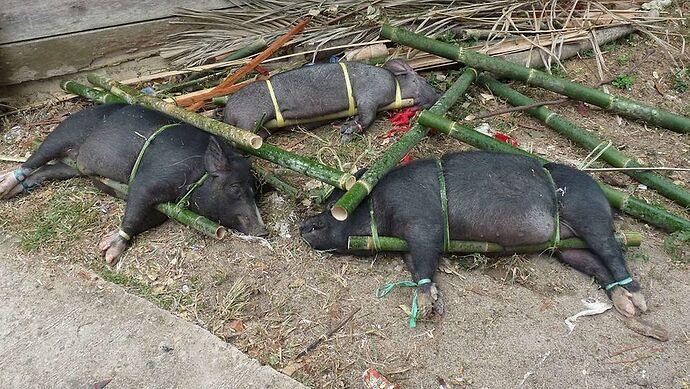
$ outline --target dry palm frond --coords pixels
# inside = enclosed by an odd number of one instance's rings
[[[270,41],[283,34],[301,18],[312,11],[318,11],[307,29],[293,39],[289,44],[313,46],[317,49],[330,45],[377,41],[381,22],[403,27],[432,36],[451,30],[458,32],[470,30],[477,31],[487,39],[482,48],[490,54],[493,47],[519,41],[520,47],[511,47],[512,51],[539,48],[551,59],[561,46],[569,41],[590,39],[588,30],[602,26],[633,25],[644,28],[650,33],[663,31],[654,24],[665,19],[630,7],[630,1],[613,0],[601,3],[573,0],[535,0],[520,2],[509,0],[478,1],[430,0],[376,0],[370,3],[351,0],[310,0],[295,2],[284,0],[233,0],[231,7],[222,10],[206,11],[184,9],[177,15],[183,18],[182,23],[199,28],[171,36],[170,43],[162,49],[161,55],[173,59],[176,65],[195,65],[243,47],[260,37]]]

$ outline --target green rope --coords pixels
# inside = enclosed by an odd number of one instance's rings
[[[189,206],[188,200],[192,193],[199,187],[204,183],[209,176],[209,172],[205,172],[199,179],[190,186],[190,188],[187,192],[177,203],[178,206],[186,208]]]
[[[442,212],[444,227],[444,233],[443,252],[448,252],[450,243],[449,221],[448,208],[448,202],[446,186],[442,162],[440,158],[436,160],[438,171],[438,175],[440,196],[441,200]]]
[[[147,138],[144,143],[138,155],[134,165],[130,173],[128,184],[131,185],[137,173],[146,150],[155,137],[156,137],[161,133],[167,129],[174,126],[178,126],[180,123],[174,123],[172,124],[168,124],[160,127]]]
[[[551,250],[551,254],[556,250],[558,245],[560,242],[560,222],[558,200],[556,200],[556,211],[554,219],[555,221],[555,226],[554,233],[549,241],[551,247],[547,250]],[[555,194],[557,190],[557,186],[549,170],[543,167],[543,170],[548,178],[553,188]]]
[[[387,283],[377,288],[374,295],[378,298],[382,298],[388,294],[396,287],[416,287],[432,283],[431,279],[425,278],[417,282],[411,281],[400,281],[391,283]],[[416,320],[418,312],[417,294],[417,290],[415,288],[413,295],[411,305],[410,317],[409,324],[410,328],[416,328]]]
[[[375,219],[374,213],[373,196],[369,196],[369,200],[368,202],[369,206],[370,220],[370,225],[371,233],[375,251],[381,251],[381,246],[377,226]]]
[[[620,281],[613,282],[607,285],[606,285],[605,289],[606,291],[610,291],[612,289],[617,286],[623,286],[633,282],[633,279],[630,277],[628,277]]]

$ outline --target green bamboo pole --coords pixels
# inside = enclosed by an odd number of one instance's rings
[[[219,61],[221,62],[225,62],[239,59],[247,57],[262,51],[267,47],[267,43],[263,37],[260,37],[246,46],[239,49],[231,53]]]
[[[100,104],[119,103],[124,103],[125,101],[121,98],[105,91],[95,89],[71,80],[69,80],[60,82],[60,87],[64,90],[68,92],[82,96],[90,100]]]
[[[593,136],[561,116],[552,112],[547,108],[543,106],[526,110],[530,115],[546,124],[560,134],[577,143],[591,151],[602,145],[603,141]],[[627,170],[622,172],[657,191],[664,196],[684,207],[690,208],[690,193],[661,176],[651,172]],[[535,101],[523,95],[506,85],[485,74],[481,74],[476,81],[483,85],[494,94],[505,99],[514,106],[534,105]],[[618,151],[615,147],[610,146],[601,154],[601,158],[612,166],[621,168],[638,167],[644,167],[633,158]]]
[[[265,159],[274,163],[341,189],[347,190],[353,185],[356,180],[352,174],[343,172],[336,169],[271,145],[267,143],[262,143],[258,149],[241,144],[236,144],[237,148],[263,159]],[[78,93],[87,98],[97,90],[86,87]],[[205,117],[204,119],[220,124],[224,124]],[[133,93],[137,91],[129,91]]]
[[[331,214],[336,220],[343,221],[348,217],[371,191],[382,177],[398,164],[405,154],[427,134],[428,129],[416,122],[410,130],[406,133],[382,155],[378,157],[361,177],[336,203],[331,210]],[[472,69],[466,69],[458,79],[430,109],[430,111],[439,114],[445,113],[465,92],[477,75],[476,71]]]
[[[655,125],[681,133],[690,133],[690,118],[683,117],[660,109],[644,105],[629,99],[608,94],[596,89],[558,77],[549,74],[535,69],[531,69],[499,58],[492,57],[450,44],[445,43],[389,25],[384,25],[381,30],[380,35],[395,42],[450,59],[481,70],[489,71],[498,76],[517,80],[561,94],[577,100],[584,101],[630,118],[643,120]]]
[[[174,203],[158,203],[155,207],[158,211],[175,220],[208,236],[215,238],[219,240],[223,239],[226,233],[226,229],[222,226],[203,216],[197,214],[191,211]],[[128,185],[103,177],[90,177],[95,179],[119,193],[121,198],[125,198],[129,189]],[[63,158],[62,162],[78,170],[77,164],[74,160],[67,158]]]
[[[537,244],[509,246],[502,246],[498,244],[489,242],[450,240],[449,247],[446,253],[499,253],[503,254],[526,253],[538,253],[552,248],[552,243],[548,242]],[[396,237],[383,236],[379,236],[379,249],[377,250],[373,237],[369,236],[348,236],[348,250],[379,251],[405,252],[409,250],[407,241]],[[625,233],[616,233],[615,237],[618,243],[623,246],[635,247],[639,247],[642,239],[640,234],[635,232],[629,232]],[[582,249],[588,247],[585,241],[578,238],[567,238],[559,241],[555,248],[560,249]]]
[[[137,104],[167,114],[180,120],[184,121],[212,134],[228,139],[235,144],[257,149],[261,146],[263,141],[261,137],[239,128],[211,119],[177,106],[173,103],[169,103],[155,97],[144,95],[140,93],[135,89],[115,81],[93,73],[87,74],[87,79],[93,84],[107,90],[111,93],[123,99],[130,104]]]
[[[298,197],[300,193],[298,189],[279,178],[275,175],[269,171],[259,166],[254,165],[253,169],[257,174],[262,181],[272,186],[278,190],[284,193],[289,197],[294,199]]]
[[[630,215],[653,225],[671,232],[685,230],[690,231],[690,220],[672,214],[656,207],[650,205],[645,202],[625,193],[619,191],[605,184],[598,182],[608,200],[613,206]],[[544,164],[549,162],[545,159],[502,142],[427,111],[423,111],[418,118],[418,123],[434,128],[441,132],[479,149],[508,153],[517,154],[533,158]]]

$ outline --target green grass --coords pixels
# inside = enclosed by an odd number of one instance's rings
[[[625,66],[629,64],[631,59],[630,56],[630,54],[624,54],[617,57],[617,63],[621,66]]]
[[[621,74],[620,74],[612,81],[612,85],[620,89],[625,89],[630,90],[636,81],[637,77],[633,75]]]
[[[594,53],[593,49],[584,49],[586,50],[582,50],[577,54],[582,58],[588,59],[594,57]]]
[[[686,69],[676,69],[673,73],[673,83],[672,88],[679,93],[683,93],[687,92],[690,88],[690,68]]]
[[[64,187],[57,190],[45,207],[39,209],[32,213],[29,213],[28,217],[21,221],[29,227],[25,229],[19,229],[19,246],[26,251],[36,251],[40,248],[44,248],[53,253],[61,253],[72,244],[87,235],[89,230],[100,223],[98,209],[91,200],[83,200],[79,197],[88,198],[88,195],[76,194],[75,189],[82,192],[84,188],[74,188]]]
[[[673,261],[690,263],[690,231],[679,231],[669,235],[664,241],[664,249],[670,256]]]
[[[563,78],[566,78],[567,74],[566,70],[561,67],[560,65],[556,64],[552,64],[550,68],[550,73],[555,76]]]

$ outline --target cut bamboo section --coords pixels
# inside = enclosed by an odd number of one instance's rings
[[[111,93],[121,98],[130,104],[137,104],[164,113],[195,126],[207,132],[227,139],[237,145],[257,149],[262,145],[263,141],[260,136],[234,126],[220,122],[186,110],[176,105],[151,96],[144,95],[135,89],[115,81],[93,73],[87,74],[87,79],[93,84],[107,90]]]
[[[343,221],[348,217],[371,191],[381,178],[398,164],[401,159],[427,134],[428,129],[417,122],[397,142],[390,146],[386,152],[375,160],[365,173],[361,177],[336,203],[331,210],[331,214],[336,220]],[[430,109],[430,111],[439,114],[447,112],[450,108],[466,91],[477,75],[473,69],[466,69],[458,79]]]
[[[542,106],[526,110],[528,114],[542,122],[560,134],[579,144],[589,151],[593,151],[604,143],[601,139],[596,138],[563,117],[552,112],[547,108]],[[690,193],[661,176],[650,172],[638,171],[622,171],[627,175],[655,190],[667,198],[686,208],[690,208]],[[483,85],[494,94],[505,99],[514,106],[525,106],[536,103],[535,101],[523,95],[506,85],[485,74],[481,74],[476,81]],[[633,158],[618,151],[614,146],[604,149],[600,157],[612,166],[620,168],[643,167],[640,163]]]
[[[589,247],[586,242],[578,238],[569,238],[561,240],[554,246],[552,242],[547,242],[539,244],[535,244],[508,246],[502,246],[496,243],[475,241],[468,241],[450,240],[447,253],[463,254],[482,253],[518,254],[525,253],[539,253],[553,248],[562,250],[569,249],[585,249]],[[378,236],[378,245],[372,236],[348,236],[348,250],[375,251],[404,252],[409,251],[408,243],[404,240],[396,237],[384,236]],[[622,246],[635,247],[639,247],[641,243],[642,238],[640,234],[635,232],[615,233],[616,241]]]
[[[117,96],[106,91],[95,89],[71,80],[60,82],[60,87],[64,90],[71,93],[82,96],[90,100],[100,104],[121,103],[125,103],[125,100]]]
[[[608,94],[593,88],[551,75],[535,69],[531,69],[499,58],[492,57],[439,41],[395,27],[384,25],[381,30],[380,35],[395,42],[457,61],[478,69],[489,71],[498,76],[521,81],[531,86],[537,86],[569,97],[574,99],[592,104],[629,118],[643,120],[651,124],[666,128],[681,133],[690,133],[690,119],[685,117],[639,103],[629,99]]]
[[[268,144],[263,142],[258,149],[241,144],[236,144],[237,148],[258,157],[272,162],[335,187],[345,190],[350,189],[356,180],[352,174],[344,172],[312,160]],[[87,95],[93,95],[98,91],[92,88],[85,87],[77,90]],[[179,110],[186,114],[201,116],[178,107],[174,107]],[[203,119],[215,122],[213,119],[203,118]],[[216,122],[220,124],[224,123]]]
[[[690,220],[675,215],[656,207],[650,205],[643,201],[600,182],[598,182],[611,205],[638,219],[668,231],[673,232],[685,230],[690,232]],[[418,118],[418,123],[434,128],[441,132],[479,149],[522,155],[538,160],[543,165],[550,161],[502,142],[442,117],[427,111],[423,111]]]

